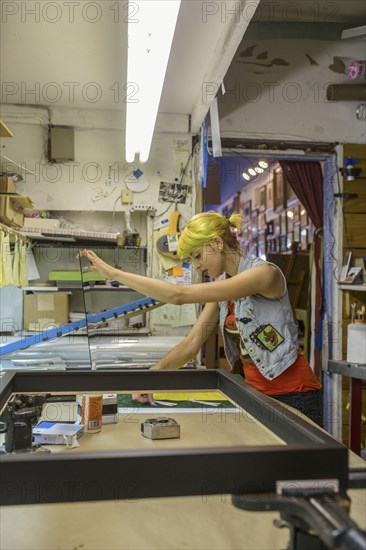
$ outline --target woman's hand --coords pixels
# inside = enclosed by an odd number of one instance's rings
[[[148,403],[149,405],[154,406],[155,405],[152,394],[144,393],[142,394],[132,394],[132,399],[140,403],[144,404]]]
[[[98,257],[93,251],[84,249],[86,250],[79,251],[77,258],[86,257],[91,263],[90,271],[97,272],[105,276],[110,279],[113,279],[115,271],[115,269],[107,263]]]

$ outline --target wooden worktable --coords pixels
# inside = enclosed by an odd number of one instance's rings
[[[275,528],[271,522],[280,515],[272,512],[255,513],[237,509],[231,503],[231,496],[223,494],[214,496],[163,498],[123,501],[112,501],[63,504],[11,506],[2,508],[0,519],[0,546],[2,550],[93,550],[194,549],[268,550],[285,549],[289,539],[289,530]],[[192,412],[181,414],[176,410],[164,410],[164,415],[174,417],[181,425],[181,439],[156,441],[142,437],[139,424],[147,418],[162,415],[151,409],[148,414],[134,413],[121,415],[119,423],[103,426],[102,432],[95,434],[85,434],[80,440],[80,448],[71,450],[55,445],[51,451],[71,453],[102,449],[135,449],[228,446],[235,444],[252,445],[283,444],[277,437],[245,413],[231,413],[224,411],[209,413]],[[362,528],[366,529],[366,491],[349,491],[352,501],[352,516]],[[351,466],[366,465],[355,455],[351,454]]]

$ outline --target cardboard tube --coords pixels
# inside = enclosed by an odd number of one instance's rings
[[[366,84],[359,84],[355,85],[351,84],[342,84],[340,85],[334,84],[328,86],[326,93],[327,101],[362,101],[366,100]]]

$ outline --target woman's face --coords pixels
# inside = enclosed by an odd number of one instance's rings
[[[193,251],[190,256],[192,262],[195,268],[202,273],[210,277],[215,278],[219,277],[224,271],[224,254],[220,251],[220,247],[215,243],[210,243],[199,248]]]

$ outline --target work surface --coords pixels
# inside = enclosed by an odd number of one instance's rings
[[[249,512],[237,509],[231,503],[231,496],[225,494],[194,497],[161,498],[133,500],[133,480],[131,480],[131,500],[61,504],[3,507],[0,518],[0,546],[2,550],[89,550],[198,549],[265,550],[286,549],[290,532],[286,529],[278,529],[271,524],[280,514],[269,512]],[[77,453],[81,451],[116,449],[132,449],[199,447],[240,445],[264,445],[283,444],[278,438],[244,412],[238,413],[221,410],[188,412],[183,414],[171,409],[163,411],[163,415],[173,417],[181,424],[181,439],[154,441],[141,436],[140,425],[143,420],[162,415],[153,409],[142,412],[131,411],[120,415],[120,423],[103,426],[102,431],[96,434],[85,434],[80,440],[80,448],[68,449],[62,446],[52,447],[53,452]],[[352,500],[351,516],[361,528],[366,528],[366,490],[353,490],[348,492]],[[355,455],[351,455],[351,467],[359,467],[366,464]],[[90,492],[91,498],[95,489],[91,472]]]

